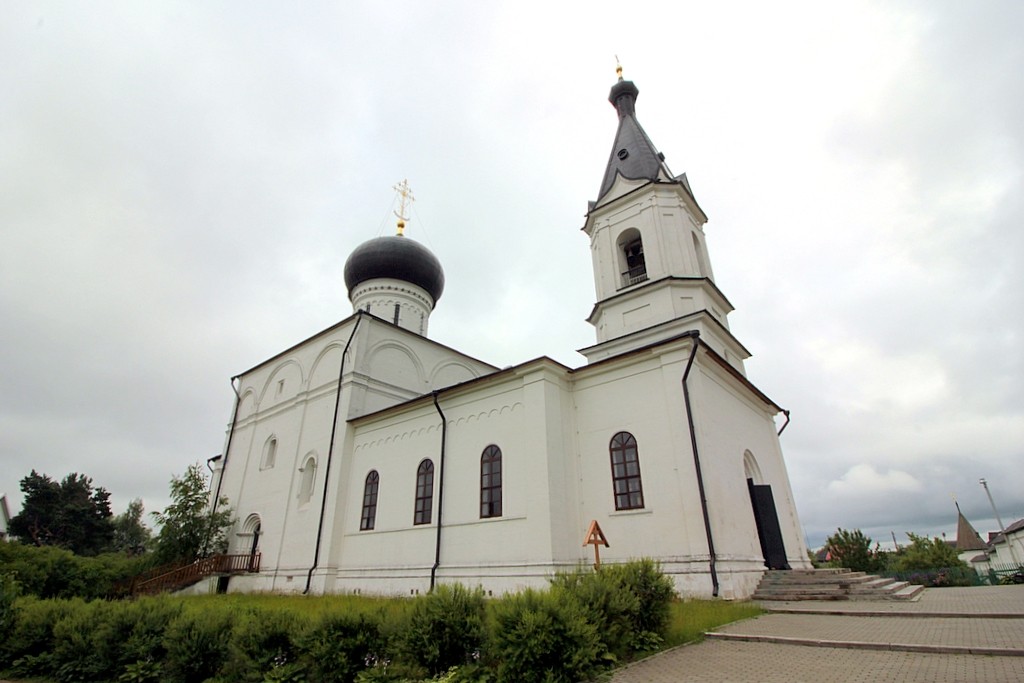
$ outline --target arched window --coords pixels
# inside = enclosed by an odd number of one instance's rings
[[[425,459],[420,464],[417,471],[417,476],[414,521],[414,525],[430,524],[432,516],[433,476],[434,468],[431,460]]]
[[[298,499],[300,505],[307,504],[311,500],[315,483],[316,467],[316,458],[311,454],[300,469],[301,476],[300,481]]]
[[[276,437],[272,436],[265,442],[260,468],[263,469],[268,469],[273,468],[276,460],[277,442]]]
[[[379,487],[379,476],[377,470],[371,470],[368,474],[365,481],[360,530],[370,530],[374,529]]]
[[[627,432],[620,432],[614,435],[610,443],[610,449],[614,497],[616,510],[644,509],[643,495],[637,443],[633,435]]]
[[[481,457],[480,512],[480,518],[500,517],[502,513],[502,456],[501,451],[496,445],[489,445],[483,452]]]

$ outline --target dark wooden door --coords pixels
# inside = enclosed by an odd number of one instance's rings
[[[747,479],[748,486],[762,552],[766,566],[770,569],[789,569],[782,534],[770,485],[762,485],[754,484],[752,479]]]

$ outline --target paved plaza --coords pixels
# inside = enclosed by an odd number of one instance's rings
[[[771,613],[722,627],[701,643],[669,650],[618,671],[608,679],[613,683],[721,683],[728,682],[787,683],[814,682],[846,683],[876,681],[909,682],[991,682],[1008,683],[1024,681],[1024,585],[968,588],[926,589],[916,601],[818,601],[763,603]]]

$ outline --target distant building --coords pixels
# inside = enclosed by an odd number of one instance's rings
[[[228,497],[239,521],[231,536],[231,552],[261,556],[260,572],[231,578],[227,591],[257,590],[399,594],[425,592],[437,582],[461,582],[497,593],[544,585],[553,573],[593,562],[593,549],[581,545],[591,520],[597,520],[611,546],[599,549],[603,563],[648,556],[657,560],[684,595],[749,598],[766,569],[810,566],[774,419],[784,411],[746,377],[744,361],[750,354],[728,328],[732,305],[715,283],[703,229],[706,219],[684,175],[673,175],[634,115],[638,88],[620,78],[609,98],[618,113],[618,130],[596,201],[591,202],[583,228],[593,260],[596,300],[588,319],[596,331],[596,344],[580,350],[589,363],[573,369],[543,356],[503,370],[427,338],[428,320],[446,285],[441,264],[427,248],[402,235],[375,238],[354,249],[344,269],[353,315],[235,377],[236,403],[224,456],[215,462],[215,489]],[[544,254],[555,268],[558,255]]]
[[[1005,530],[990,535],[989,560],[994,567],[1024,566],[1024,518],[1011,523]]]
[[[987,558],[987,552],[988,545],[967,519],[961,512],[958,504],[956,504],[958,513],[957,534],[954,546],[958,554],[959,559],[971,566],[977,568],[975,561],[980,556]]]
[[[965,562],[979,574],[996,580],[1001,576],[1013,573],[1013,568],[1024,566],[1024,519],[1014,522],[1004,531],[989,533],[987,541],[982,538],[962,513],[957,504],[958,516],[957,539],[955,545],[959,558]]]
[[[8,539],[9,531],[9,526],[11,518],[6,494],[2,494],[0,497],[0,541],[5,541]]]

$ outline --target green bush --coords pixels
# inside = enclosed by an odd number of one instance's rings
[[[836,533],[829,537],[826,542],[830,557],[829,566],[847,568],[853,571],[862,571],[870,573],[881,571],[886,567],[888,561],[886,555],[877,543],[872,547],[873,540],[858,529],[851,531],[838,528]]]
[[[610,566],[599,572],[584,569],[558,575],[551,581],[553,592],[564,600],[576,602],[587,621],[596,627],[596,631],[605,649],[617,660],[623,660],[632,652],[633,634],[633,622],[640,609],[640,599],[633,593],[624,589],[621,572],[610,571]]]
[[[122,667],[122,677],[131,681],[143,681],[150,680],[149,676],[155,677],[167,657],[167,647],[165,643],[165,635],[171,623],[181,615],[183,606],[181,599],[166,596],[144,598],[128,604],[124,614],[125,619],[132,622],[131,632],[120,646],[120,660]],[[127,674],[134,671],[134,677]]]
[[[606,652],[594,624],[588,621],[578,602],[567,598],[562,591],[539,592],[529,589],[523,593],[507,596],[494,606],[494,627],[491,656],[497,661],[498,681],[514,683],[572,683],[586,679],[607,663]]]
[[[583,568],[572,573],[558,574],[551,582],[554,590],[565,594],[567,599],[574,600],[579,604],[588,620],[597,627],[597,631],[605,647],[617,660],[627,658],[636,653],[656,649],[664,639],[670,618],[670,606],[675,594],[673,582],[662,573],[656,563],[647,558],[619,565],[605,565],[598,573]]]
[[[216,608],[200,611],[184,611],[170,623],[165,634],[164,643],[167,652],[164,664],[164,675],[168,683],[195,683],[213,677],[218,671],[229,653],[233,622],[231,613]]]
[[[309,622],[295,613],[279,610],[256,609],[248,611],[236,617],[229,650],[230,654],[222,670],[222,678],[231,681],[250,681],[256,683],[266,680],[288,680],[299,673],[299,653],[297,644]]]
[[[54,624],[53,629],[54,642],[51,653],[52,677],[63,683],[73,683],[88,681],[107,680],[111,667],[94,648],[93,632],[97,628],[102,628],[108,620],[111,604],[99,602],[86,603],[76,599],[71,610]]]
[[[325,615],[306,632],[300,644],[302,662],[311,679],[323,683],[354,683],[357,674],[379,658],[384,646],[379,620],[363,615],[338,613]]]
[[[33,597],[19,598],[15,606],[17,610],[17,619],[7,638],[0,643],[0,669],[9,668],[13,674],[20,676],[48,676],[52,671],[50,653],[54,646],[54,627],[56,623],[70,613],[79,602],[61,601],[43,601]]]
[[[635,596],[639,602],[639,610],[633,614],[633,630],[637,633],[653,633],[664,636],[670,617],[670,605],[675,595],[674,581],[662,573],[657,563],[647,557],[621,565],[614,565],[606,569],[618,576],[624,588]],[[605,573],[604,567],[600,572]]]
[[[651,561],[605,566],[600,573],[585,571],[557,576],[547,592],[531,591],[487,602],[481,590],[446,584],[424,598],[383,600],[337,596],[310,598],[265,595],[143,598],[136,601],[41,600],[33,596],[19,596],[12,576],[0,577],[0,667],[19,677],[42,677],[56,681],[115,681],[119,683],[273,681],[368,682],[426,680],[449,683],[503,681],[574,681],[584,679],[613,663],[656,645],[664,633],[673,584]]]
[[[982,585],[982,580],[975,570],[965,567],[949,567],[906,571],[902,572],[887,572],[886,576],[917,585],[939,588],[944,587],[965,587]]]
[[[906,572],[956,568],[968,569],[967,565],[960,559],[955,549],[946,543],[943,539],[936,537],[931,539],[908,532],[907,534],[912,544],[900,549],[897,553],[893,568],[895,572]]]
[[[483,590],[479,588],[471,590],[460,584],[440,584],[430,594],[415,599],[403,642],[405,652],[419,664],[435,675],[457,666],[466,664],[479,658],[486,634],[485,627],[486,606]]]
[[[18,615],[17,599],[20,594],[20,587],[13,573],[5,572],[0,574],[0,642],[6,641],[16,626]]]
[[[180,601],[166,598],[145,598],[134,602],[99,603],[93,616],[95,621],[90,635],[91,649],[88,658],[92,661],[89,668],[96,676],[96,680],[111,680],[121,677],[134,681],[148,680],[147,676],[155,678],[166,655],[164,635],[171,621],[181,613]]]
[[[0,543],[0,564],[6,573],[12,573],[20,584],[22,594],[33,595],[43,598],[64,598],[81,597],[87,599],[104,598],[113,594],[120,583],[140,573],[150,566],[152,560],[144,556],[130,557],[124,554],[112,553],[91,557],[79,557],[65,549],[49,546],[38,547],[15,542]]]

